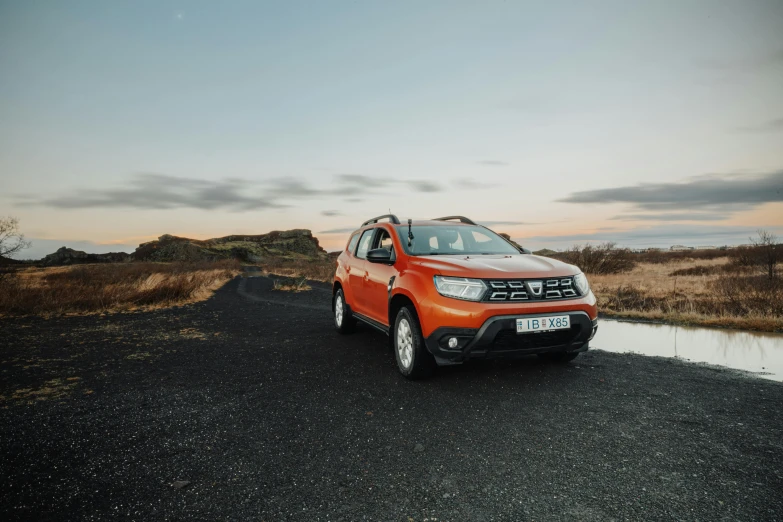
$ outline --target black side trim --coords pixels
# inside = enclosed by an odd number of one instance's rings
[[[375,328],[388,335],[389,333],[389,327],[386,326],[374,320],[353,311],[353,317]]]

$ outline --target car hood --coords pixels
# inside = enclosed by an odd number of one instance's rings
[[[504,279],[519,278],[535,278],[558,277],[572,275],[579,273],[579,268],[551,258],[533,255],[520,254],[518,255],[487,255],[465,256],[448,255],[444,256],[419,256],[411,258],[413,263],[433,270],[442,275],[450,276],[480,278],[500,278]]]

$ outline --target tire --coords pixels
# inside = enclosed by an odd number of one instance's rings
[[[347,334],[351,333],[355,330],[356,322],[345,300],[343,291],[340,287],[335,293],[333,297],[333,318],[336,330],[341,334]]]
[[[543,360],[559,363],[565,363],[569,362],[573,360],[578,356],[580,352],[552,352],[548,353],[542,353],[537,356]]]
[[[410,380],[414,380],[428,377],[432,375],[436,367],[436,361],[426,348],[416,312],[411,306],[404,306],[399,311],[396,317],[392,334],[392,344],[398,368],[401,374]]]

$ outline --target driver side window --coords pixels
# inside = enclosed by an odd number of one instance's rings
[[[375,231],[374,229],[369,229],[364,232],[361,237],[359,241],[359,245],[356,253],[356,257],[360,259],[365,259],[367,253],[370,249],[371,242]]]

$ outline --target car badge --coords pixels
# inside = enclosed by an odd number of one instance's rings
[[[542,281],[528,281],[526,283],[531,294],[536,297],[541,297],[543,289],[543,285]]]

